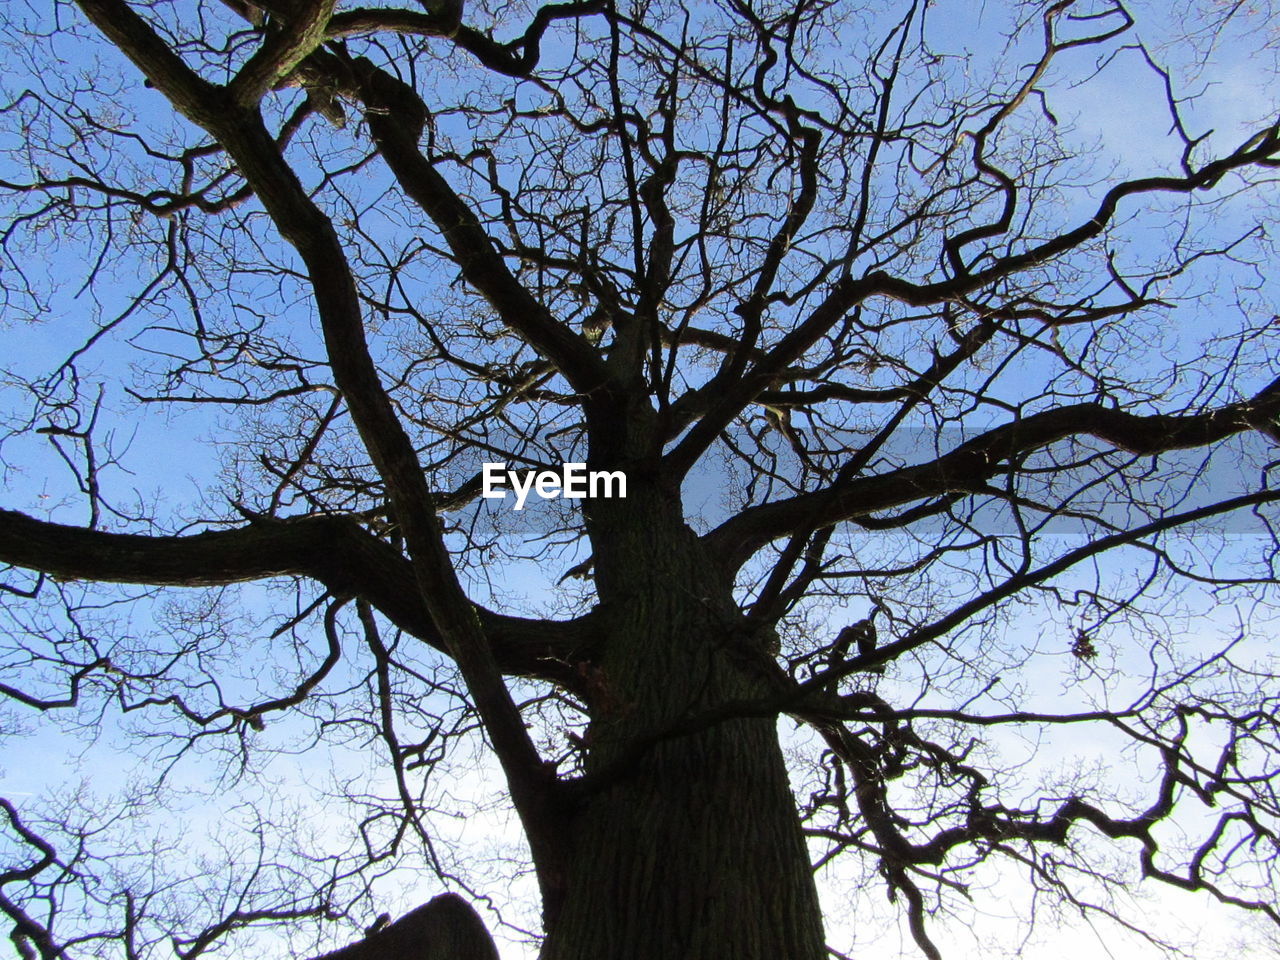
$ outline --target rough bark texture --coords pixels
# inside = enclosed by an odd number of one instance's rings
[[[660,739],[651,748],[636,749],[672,724],[730,700],[768,695],[770,688],[769,653],[738,612],[717,566],[657,490],[642,490],[600,508],[596,579],[609,612],[606,645],[595,679],[587,778],[600,778],[575,820],[568,857],[564,905],[546,940],[542,960],[668,960],[707,960],[711,958],[817,960],[826,952],[814,885],[773,719],[736,719],[693,734]]]

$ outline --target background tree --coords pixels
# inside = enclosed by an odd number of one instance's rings
[[[1120,919],[1124,888],[1139,874],[1276,920],[1276,656],[1266,648],[1276,555],[1271,459],[1280,409],[1269,233],[1280,132],[1265,90],[1272,22],[1236,3],[1182,11],[1179,42],[1164,43],[1167,14],[1104,0],[1017,3],[998,13],[962,3],[439,4],[358,7],[329,0],[80,0],[6,7],[5,286],[8,508],[2,512],[5,733],[101,737],[144,760],[108,805],[76,792],[6,800],[0,902],[21,957],[258,955],[315,949],[313,917],[369,922],[388,893],[485,886],[453,845],[466,765],[495,762],[538,886],[540,958],[820,958],[827,952],[813,864],[834,884],[887,893],[925,956],[940,956],[930,925],[1016,876],[1029,920],[1057,907]],[[627,497],[512,506],[479,498],[481,462],[626,471]],[[388,953],[424,916],[453,915],[464,940],[478,929],[457,897],[391,925],[373,923],[366,953]],[[213,798],[192,771],[219,765]],[[1214,71],[1237,86],[1215,102]]]

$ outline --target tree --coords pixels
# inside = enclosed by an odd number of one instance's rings
[[[272,950],[256,931],[315,931],[314,918],[361,920],[380,893],[423,870],[467,892],[444,833],[447,764],[482,739],[521,828],[541,899],[541,958],[819,958],[827,954],[813,866],[888,893],[924,955],[940,956],[930,921],[1015,870],[1031,901],[1120,918],[1118,896],[1135,872],[1276,921],[1278,731],[1274,657],[1262,646],[1276,574],[1270,465],[1280,409],[1269,235],[1280,129],[1268,105],[1237,96],[1234,121],[1196,100],[1231,55],[1265,71],[1269,24],[1237,3],[1184,11],[1177,40],[1162,42],[1163,17],[1114,0],[1010,3],[1006,34],[974,5],[919,2],[509,3],[357,7],[330,0],[82,0],[4,11],[11,63],[3,173],[6,317],[26,351],[7,360],[6,507],[0,515],[8,721],[46,739],[56,723],[131,743],[152,772],[109,811],[2,801],[8,858],[0,894],[21,957],[178,956]],[[226,790],[245,790],[249,840],[181,869],[180,850],[118,847],[107,821],[153,817],[194,756],[221,761]],[[377,762],[382,781],[346,780],[343,829],[313,831],[260,781],[274,753],[342,751]],[[484,497],[485,462],[546,471],[569,463],[625,477],[625,495],[527,501]],[[1099,745],[1137,763],[1132,777],[1027,752],[1022,740]],[[1071,99],[1101,88],[1144,105],[1125,142],[1088,139],[1112,103]],[[370,956],[439,911],[470,913],[456,896],[368,937]],[[198,501],[181,493],[175,459],[202,471]]]

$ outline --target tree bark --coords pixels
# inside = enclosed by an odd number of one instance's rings
[[[728,701],[768,695],[773,667],[767,642],[745,622],[717,565],[657,490],[634,489],[625,500],[596,503],[597,583],[607,624],[604,650],[593,679],[586,783],[594,785],[575,816],[567,859],[564,900],[545,942],[541,960],[821,960],[826,950],[815,886],[773,719],[734,719],[688,735],[661,737],[661,731]]]

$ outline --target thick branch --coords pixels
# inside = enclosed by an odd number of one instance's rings
[[[727,424],[856,306],[876,296],[885,296],[913,306],[927,306],[961,300],[994,283],[1079,248],[1105,231],[1125,198],[1156,193],[1188,194],[1214,187],[1231,172],[1250,167],[1280,167],[1280,126],[1272,126],[1257,134],[1233,152],[1183,177],[1152,177],[1123,182],[1109,189],[1091,219],[1025,251],[997,259],[986,269],[931,283],[915,283],[877,270],[857,279],[844,278],[835,284],[821,303],[736,381],[714,391],[693,390],[676,404],[672,425],[678,430],[697,416],[702,417],[665,459],[678,472],[687,471],[716,439]]]
[[[228,88],[233,100],[239,105],[249,107],[257,104],[261,97],[287,76],[324,41],[327,26],[336,6],[336,0],[309,0],[297,4],[293,15],[276,32],[269,34],[262,46],[249,60],[230,84]]]
[[[225,89],[206,82],[178,56],[124,0],[83,0],[78,5],[90,21],[110,40],[123,51],[154,87],[161,90],[175,108],[185,117],[200,126],[205,126],[222,114],[228,103]]]
[[[471,53],[489,69],[512,76],[528,76],[538,64],[541,51],[540,45],[546,30],[553,22],[564,19],[575,19],[602,12],[608,7],[604,0],[589,0],[585,2],[553,3],[539,8],[526,32],[519,38],[508,43],[499,43],[486,34],[469,27],[462,26],[452,35],[456,44]]]
[[[459,18],[462,12],[462,3],[445,3],[439,14],[399,9],[369,8],[356,8],[337,14],[330,19],[327,30],[327,35],[334,38],[380,32],[390,32],[426,36],[450,36],[459,28]]]
[[[1005,470],[1008,460],[1071,436],[1092,436],[1132,453],[1151,455],[1174,450],[1204,446],[1253,428],[1278,438],[1276,419],[1280,414],[1280,380],[1275,380],[1253,398],[1198,415],[1137,415],[1095,404],[1079,404],[1045,411],[991,430],[931,462],[875,476],[854,478],[820,490],[745,510],[706,535],[715,555],[728,558],[733,570],[764,544],[791,533],[871,514],[935,496],[978,489],[989,479]]]
[[[607,376],[603,362],[587,340],[556,319],[508,270],[473,211],[418,149],[418,143],[427,108],[412,88],[363,59],[356,61],[361,97],[368,108],[369,127],[381,154],[407,195],[424,210],[445,237],[466,279],[497,311],[504,323],[550,360],[580,393],[590,394],[605,384]]]
[[[449,653],[458,666],[503,769],[535,855],[546,909],[553,911],[559,882],[554,871],[560,848],[560,820],[551,794],[555,775],[543,762],[507,687],[474,606],[460,584],[444,542],[429,488],[415,450],[382,384],[366,340],[361,300],[344,250],[331,220],[321,211],[282,156],[256,110],[235,107],[223,100],[220,109],[190,113],[223,145],[258,198],[280,235],[295,249],[306,267],[332,372],[363,443],[384,482],[407,547],[420,596]],[[164,43],[122,0],[78,0],[87,13],[137,66],[146,71],[153,61],[152,49]],[[188,78],[162,70],[151,79],[177,105],[189,86]],[[134,22],[127,32],[115,26],[117,18]]]
[[[0,509],[0,561],[63,579],[164,586],[210,586],[289,576],[304,576],[322,583],[333,595],[363,598],[398,627],[448,654],[417,589],[410,563],[396,549],[368,533],[350,518],[334,516],[281,521],[258,521],[241,528],[180,536],[152,536],[104,532],[38,520],[18,512]],[[563,623],[522,619],[476,608],[502,673],[544,679],[569,685],[577,682],[571,664],[586,655],[592,631],[589,618]]]

